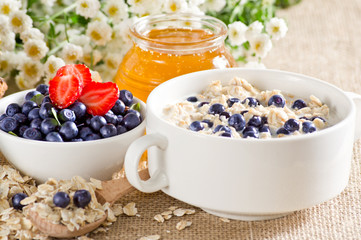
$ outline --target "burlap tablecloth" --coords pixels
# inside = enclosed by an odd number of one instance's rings
[[[135,192],[125,197],[121,202],[127,203],[132,201],[136,202],[140,217],[134,217],[120,216],[117,221],[106,233],[89,235],[95,239],[137,239],[143,236],[158,234],[164,239],[311,239],[361,239],[361,178],[360,174],[361,162],[361,141],[355,142],[350,181],[348,186],[338,197],[311,208],[299,211],[285,217],[273,220],[252,222],[235,221],[225,222],[196,208],[196,214],[183,217],[180,219],[192,221],[192,226],[181,231],[177,231],[175,227],[180,218],[175,217],[163,223],[159,223],[152,218],[163,211],[172,206],[191,208],[193,207],[169,197],[161,192],[150,194]],[[264,62],[266,67],[296,72],[316,77],[329,82],[347,91],[351,91],[361,94],[361,60],[361,0],[303,0],[300,4],[279,12],[279,16],[283,17],[287,20],[289,31],[286,37],[275,44],[274,48]]]

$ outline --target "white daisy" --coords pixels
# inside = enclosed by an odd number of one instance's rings
[[[49,49],[46,45],[46,44],[43,40],[35,39],[30,39],[24,43],[24,50],[27,55],[28,56],[34,60],[36,60],[38,61],[44,57],[49,50]]]
[[[30,89],[35,87],[39,81],[39,78],[38,81],[34,81],[33,79],[28,77],[22,72],[20,72],[15,78],[15,82],[17,86],[20,90],[25,90]]]
[[[63,61],[64,60],[53,55],[51,55],[47,60],[45,64],[44,65],[44,70],[46,74],[49,78],[53,78],[56,74],[59,68],[65,65],[65,62]]]
[[[202,4],[204,4],[205,0],[190,0],[188,1],[189,5],[193,5],[198,6]]]
[[[91,65],[95,65],[100,61],[102,60],[102,54],[99,50],[93,49],[92,49],[90,45],[88,45],[83,47],[83,56],[81,60],[87,65],[89,66]]]
[[[32,27],[32,19],[27,15],[25,11],[16,11],[11,14],[9,18],[9,22],[10,26],[15,33],[19,33],[23,32],[28,29]]]
[[[74,45],[84,46],[82,47],[87,46],[89,45],[91,40],[90,39],[89,37],[83,34],[79,34],[75,35],[76,34],[71,34],[71,43],[76,44]]]
[[[66,63],[72,63],[80,59],[83,55],[83,51],[82,47],[79,46],[71,43],[66,43],[62,50],[61,55],[63,59]]]
[[[0,35],[5,35],[12,31],[11,30],[9,24],[9,18],[5,16],[1,15],[0,16]]]
[[[5,74],[10,73],[10,72],[16,65],[15,66],[13,59],[14,61],[13,55],[15,55],[16,54],[12,51],[4,51],[0,56],[0,69],[1,73],[5,75]]]
[[[250,40],[249,39],[251,49],[256,55],[257,57],[264,58],[271,49],[272,47],[272,42],[270,39],[269,35],[265,34],[261,34],[253,36]]]
[[[284,37],[286,34],[288,30],[288,28],[284,19],[278,18],[272,18],[266,25],[266,30],[269,35],[271,35],[272,39],[277,40]]]
[[[167,13],[172,13],[181,12],[186,10],[188,6],[187,2],[184,0],[165,0],[163,6],[163,11]]]
[[[105,56],[104,61],[106,66],[111,70],[117,70],[119,65],[121,62],[122,57],[117,53],[109,53]]]
[[[10,31],[11,32],[9,32],[5,34],[0,35],[0,52],[3,51],[13,51],[15,48],[16,43],[15,40],[15,33]]]
[[[114,23],[118,23],[122,20],[128,18],[128,7],[125,3],[124,0],[107,0],[105,4],[103,11],[112,19]]]
[[[31,85],[33,87],[39,81],[42,76],[44,72],[44,70],[43,65],[39,62],[41,61],[34,61],[30,58],[26,58],[21,64],[19,67],[20,72],[23,74],[24,78],[24,82],[28,83],[27,87]]]
[[[92,70],[90,70],[92,81],[97,82],[102,82],[102,79],[98,71]]]
[[[240,45],[247,41],[245,34],[248,28],[245,24],[239,21],[237,21],[230,24],[228,26],[229,30],[228,31],[228,38],[231,45],[235,46]]]
[[[88,24],[86,32],[86,34],[96,45],[103,46],[109,41],[111,40],[112,30],[112,29],[106,22],[102,22],[96,21]]]
[[[27,42],[29,39],[33,39],[44,40],[44,35],[39,29],[35,28],[30,28],[20,33],[20,37],[23,42]]]
[[[41,3],[47,8],[52,8],[53,7],[55,2],[57,1],[55,0],[41,0]]]
[[[161,12],[161,8],[160,6],[162,5],[163,1],[159,0],[128,0],[127,2],[130,6],[130,12],[140,17]]]
[[[182,12],[194,14],[197,15],[204,15],[205,13],[200,9],[198,5],[189,3],[188,6],[188,8]]]
[[[264,27],[262,23],[258,21],[255,21],[249,25],[247,30],[245,34],[247,40],[251,39],[254,35],[257,35],[261,33],[263,29],[263,27]]]
[[[86,18],[91,18],[95,17],[100,8],[100,4],[98,0],[77,0],[76,3],[76,13]]]
[[[205,1],[201,6],[201,7],[205,12],[208,11],[213,11],[217,12],[222,10],[225,6],[226,4],[226,0],[205,0]]]
[[[3,0],[1,1],[0,2],[0,14],[7,16],[11,15],[10,14],[19,10],[21,6],[21,3],[19,1],[15,0]]]
[[[94,18],[92,18],[93,23],[94,21],[98,21],[107,22],[109,20],[107,16],[100,11],[99,10]]]

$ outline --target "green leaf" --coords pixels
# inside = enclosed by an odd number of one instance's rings
[[[11,131],[8,132],[8,133],[14,136],[18,136],[18,135]]]
[[[141,103],[136,103],[132,105],[131,105],[130,109],[136,110],[136,111],[140,112],[140,107],[141,109],[140,104]]]
[[[57,113],[54,107],[52,107],[51,110],[53,115],[59,126],[61,126],[61,124],[57,116]]]
[[[44,98],[44,95],[40,94],[36,94],[38,95],[33,96],[30,100],[36,103],[37,103],[38,106],[40,106]]]

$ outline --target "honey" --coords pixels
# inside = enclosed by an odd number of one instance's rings
[[[131,30],[134,45],[125,56],[119,67],[115,80],[120,89],[127,89],[133,93],[133,95],[145,101],[152,90],[161,83],[177,76],[197,71],[209,69],[234,67],[236,63],[225,47],[224,42],[226,35],[226,27],[220,20],[206,16],[194,16],[187,14],[175,14],[150,17],[146,17],[145,20],[141,20],[134,25]]]

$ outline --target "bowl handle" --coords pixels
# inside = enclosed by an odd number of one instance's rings
[[[154,133],[154,134],[145,135],[132,142],[127,151],[125,157],[125,162],[124,164],[126,176],[130,184],[139,190],[148,193],[157,191],[169,185],[168,182],[168,178],[164,172],[160,169],[156,169],[149,179],[146,181],[141,180],[139,176],[138,171],[139,161],[144,151],[146,151],[149,147],[154,146],[158,147],[162,150],[165,150],[167,146],[167,139],[163,136],[159,134]]]
[[[361,95],[351,92],[346,92],[347,96],[351,98],[355,104],[356,106],[356,116],[355,133],[355,137],[354,139],[355,141],[361,137]]]

